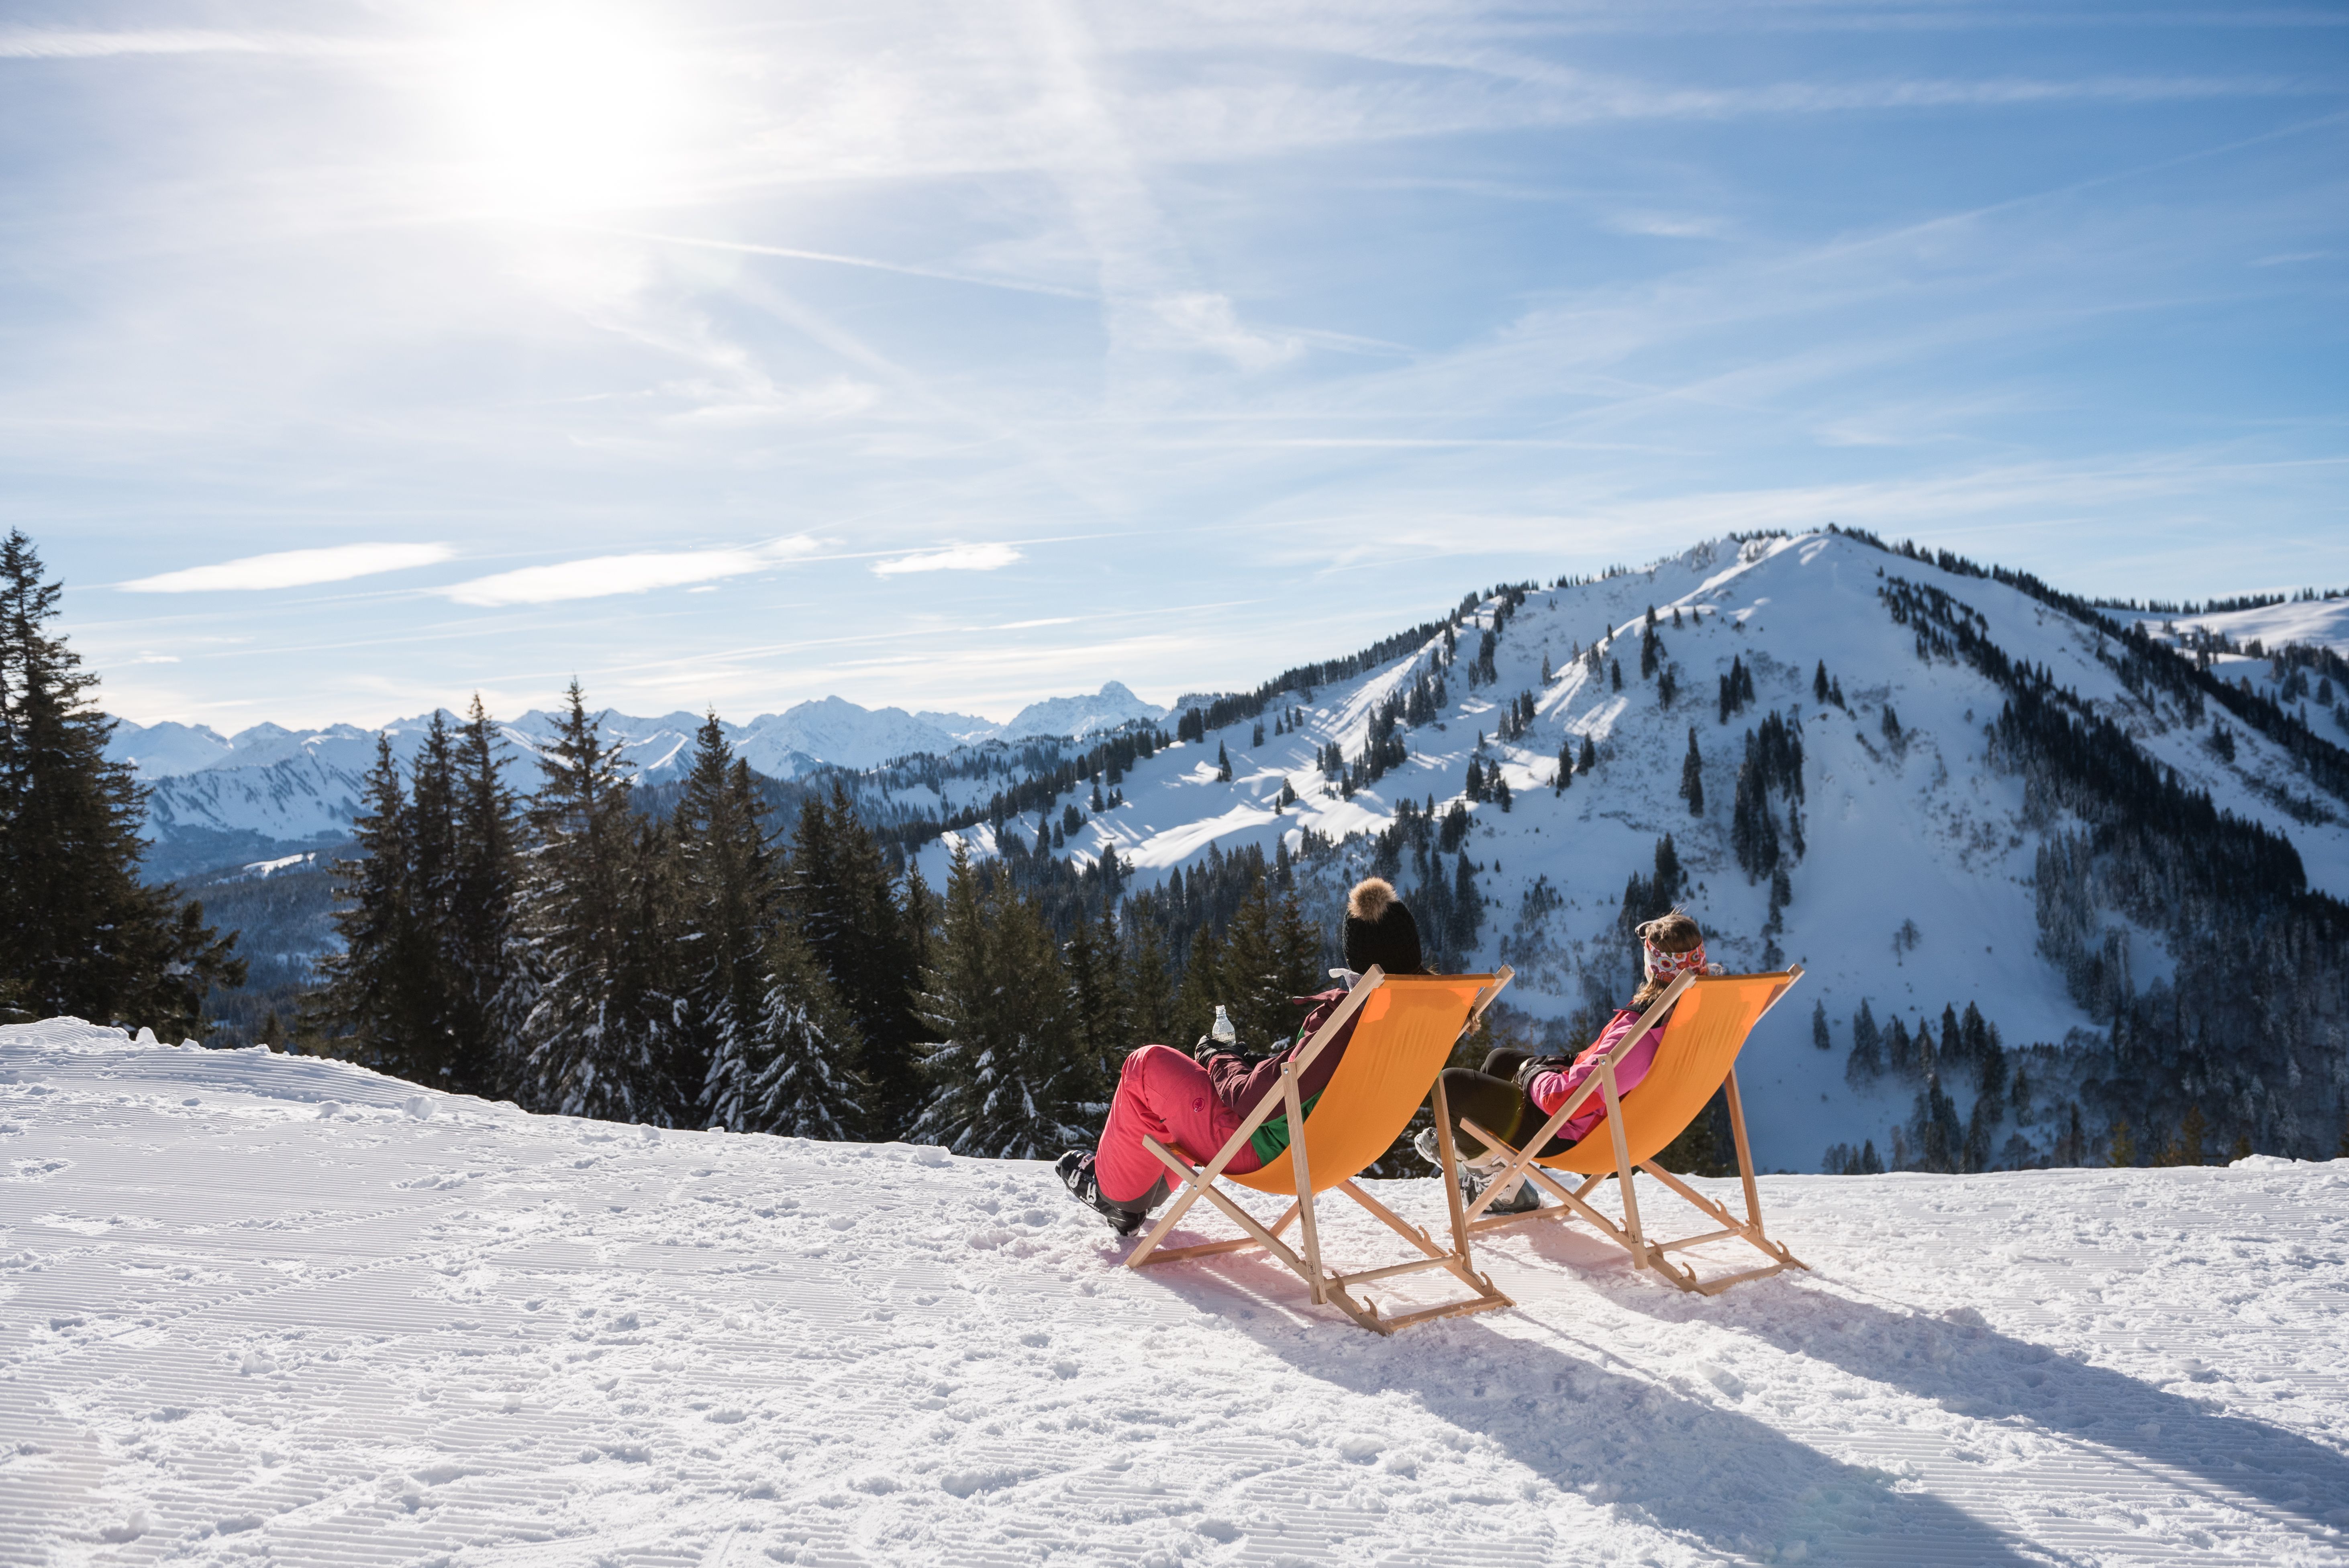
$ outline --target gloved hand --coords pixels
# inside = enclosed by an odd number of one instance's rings
[[[1564,1072],[1572,1065],[1573,1057],[1569,1056],[1541,1056],[1528,1058],[1519,1066],[1513,1077],[1513,1081],[1519,1089],[1530,1096],[1532,1083],[1538,1075],[1550,1072]]]
[[[1202,1035],[1193,1048],[1191,1053],[1197,1063],[1206,1067],[1216,1055],[1227,1054],[1224,1047],[1210,1036]]]

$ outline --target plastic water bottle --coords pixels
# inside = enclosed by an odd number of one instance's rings
[[[1220,1047],[1230,1047],[1237,1043],[1237,1030],[1227,1015],[1226,1005],[1218,1004],[1216,1008],[1216,1017],[1210,1031],[1211,1037]]]

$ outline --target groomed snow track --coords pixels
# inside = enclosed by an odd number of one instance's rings
[[[1764,1180],[1773,1225],[1815,1268],[1702,1300],[1663,1287],[1573,1231],[1521,1227],[1478,1250],[1518,1310],[1377,1338],[1300,1303],[1284,1273],[1229,1259],[1131,1275],[1120,1243],[1065,1201],[1044,1165],[950,1159],[936,1150],[662,1131],[525,1115],[313,1059],[151,1046],[65,1019],[0,1033],[0,1563],[395,1564],[1142,1563],[1534,1564],[1557,1563],[2349,1563],[2349,1397],[2338,1367],[2349,1299],[2349,1162],[2193,1170]],[[1399,1182],[1386,1195],[1406,1213],[1435,1208],[1433,1184]],[[1339,1218],[1324,1244],[1368,1251],[1379,1238]]]

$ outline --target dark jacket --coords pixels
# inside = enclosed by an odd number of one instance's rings
[[[1245,1119],[1267,1095],[1278,1095],[1281,1066],[1296,1055],[1350,995],[1341,985],[1309,997],[1291,997],[1292,1004],[1310,1008],[1291,1042],[1267,1057],[1253,1060],[1225,1052],[1209,1057],[1205,1064],[1218,1101],[1237,1119]],[[1305,1069],[1298,1084],[1301,1103],[1308,1114],[1340,1063],[1361,1014],[1355,1013]],[[1250,1140],[1262,1162],[1286,1150],[1290,1138],[1285,1109],[1277,1109],[1259,1128]]]

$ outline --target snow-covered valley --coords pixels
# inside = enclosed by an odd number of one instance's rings
[[[55,1021],[0,1030],[0,1562],[26,1564],[263,1562],[456,1565],[850,1563],[2335,1563],[2349,1560],[2349,1405],[2338,1356],[2349,1296],[2349,1166],[2257,1159],[2225,1169],[1763,1179],[1771,1225],[1812,1267],[1705,1299],[1672,1291],[1575,1230],[1518,1227],[1476,1249],[1516,1308],[1377,1338],[1302,1302],[1292,1275],[1218,1259],[1138,1274],[1041,1164],[953,1159],[935,1150],[663,1131],[529,1115],[310,1058],[134,1044],[118,1032]],[[1388,1182],[1383,1196],[1413,1218],[1437,1204],[1432,1182]],[[1341,1220],[1324,1244],[1369,1252],[1379,1239]]]

